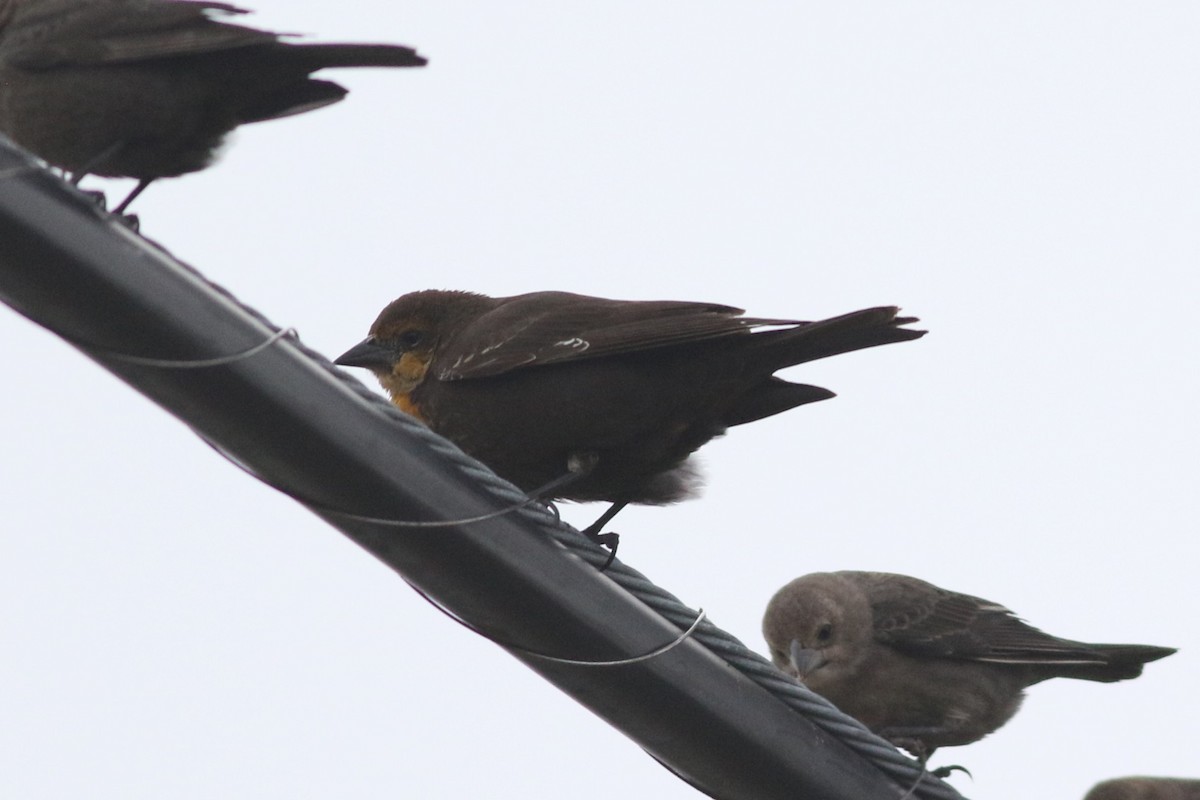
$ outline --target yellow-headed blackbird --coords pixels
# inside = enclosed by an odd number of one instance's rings
[[[337,359],[337,364],[371,369],[396,404],[524,490],[534,492],[574,472],[574,479],[546,493],[549,497],[581,501],[605,500],[615,504],[599,525],[627,503],[664,504],[687,498],[697,481],[687,459],[698,448],[727,429],[833,396],[827,389],[784,381],[772,374],[788,366],[864,348],[919,338],[925,332],[901,327],[916,320],[896,316],[896,307],[872,308],[817,322],[742,317],[742,309],[707,303],[664,301],[621,301],[560,292],[539,292],[498,299],[469,292],[427,290],[404,295],[387,306],[371,327],[370,336]]]
[[[217,16],[247,13],[227,3],[183,0],[0,0],[0,131],[51,164],[73,173],[76,182],[86,174],[140,179],[139,185],[117,210],[121,210],[152,180],[200,170],[208,165],[225,135],[241,124],[281,118],[341,101],[348,91],[334,82],[310,78],[311,73],[330,67],[418,67],[427,62],[410,47],[385,45],[285,43],[279,34],[220,21]]]
[[[1025,687],[1057,676],[1109,683],[1139,677],[1145,664],[1177,652],[1171,647],[1121,644],[1091,644],[1054,637],[1026,624],[1005,607],[980,598],[949,591],[913,577],[889,573],[848,571],[805,575],[786,585],[770,600],[762,626],[774,663],[883,737],[923,758],[941,746],[965,745],[978,740],[1005,724],[1019,708]]]

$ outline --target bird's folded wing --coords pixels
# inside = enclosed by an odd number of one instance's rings
[[[910,655],[998,663],[1031,664],[1076,664],[1103,663],[1104,659],[1085,644],[1055,637],[1027,624],[1005,607],[980,598],[944,590],[916,579],[907,582],[893,582],[888,586],[869,593],[874,616],[876,639]]]
[[[797,325],[797,321],[741,317],[742,310],[725,305],[669,301],[616,301],[557,292],[545,292],[508,301],[461,330],[447,344],[438,378],[445,381],[493,376],[525,366],[550,364],[653,349],[661,347],[748,333],[752,328],[771,325]]]
[[[215,15],[247,13],[238,7],[216,2],[176,2],[123,4],[119,3],[70,3],[52,14],[23,18],[5,34],[4,59],[12,66],[33,70],[88,66],[123,64],[220,51],[277,41],[277,34],[217,21]]]

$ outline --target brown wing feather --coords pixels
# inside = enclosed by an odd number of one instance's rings
[[[869,596],[875,620],[876,639],[904,652],[916,655],[989,662],[1025,664],[1077,664],[1104,663],[1105,659],[1086,644],[1052,636],[1027,624],[1006,608],[981,598],[949,591],[908,576],[863,573],[862,583]]]
[[[618,301],[559,292],[542,292],[503,299],[497,307],[457,333],[446,346],[438,376],[443,381],[493,376],[525,366],[544,365],[650,349],[725,336],[747,334],[753,327],[767,325],[795,325],[795,321],[741,317],[743,310],[725,305],[674,301]]]

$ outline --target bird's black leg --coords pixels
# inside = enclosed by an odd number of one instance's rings
[[[602,533],[604,527],[627,505],[627,501],[618,501],[613,503],[596,521],[583,530],[583,534],[601,546],[608,547],[610,551],[609,557],[604,564],[600,567],[600,571],[605,571],[612,563],[615,557],[619,543],[619,534],[614,532]],[[599,460],[599,454],[592,451],[573,452],[568,459],[568,468],[570,472],[582,476],[590,474],[595,468]]]
[[[106,195],[101,191],[97,190],[87,190],[79,189],[79,184],[83,178],[87,176],[88,172],[84,170],[79,170],[69,176],[69,183],[94,202],[100,211],[107,211]],[[68,180],[68,174],[64,169],[62,177]]]
[[[141,179],[135,187],[117,207],[113,211],[114,215],[125,216],[123,212],[151,183],[153,179]]]
[[[99,166],[116,154],[125,146],[125,142],[117,142],[92,158],[81,168],[73,173],[69,182],[75,186],[79,185],[83,178],[90,174]],[[139,226],[136,215],[127,215],[123,213],[133,200],[144,191],[153,179],[141,179],[137,185],[132,191],[111,213],[119,217],[133,230],[137,231]],[[96,198],[102,209],[106,208],[102,192],[83,192]]]
[[[614,532],[602,533],[603,528],[629,503],[623,501],[615,502],[593,523],[581,532],[597,543],[610,549],[609,557],[599,571],[604,571],[610,566],[615,557],[619,543],[619,534]]]
[[[567,461],[567,472],[532,492],[530,496],[542,499],[547,499],[557,496],[557,490],[567,487],[590,474],[594,469],[599,460],[599,455],[592,451],[578,451],[570,454]],[[614,559],[619,542],[619,533],[602,533],[603,528],[628,504],[623,501],[613,503],[595,522],[581,532],[595,542],[610,549],[610,556],[599,571],[604,571],[609,567]]]
[[[124,146],[124,142],[117,142],[99,153],[86,162],[84,166],[74,172],[70,181],[72,185],[78,186],[82,179],[93,172],[98,166],[106,161],[121,150]]]

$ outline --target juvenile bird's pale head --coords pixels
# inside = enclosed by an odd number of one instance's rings
[[[794,676],[819,693],[822,687],[845,679],[859,668],[873,636],[872,613],[866,597],[858,588],[835,573],[814,573],[794,580],[779,590],[769,603],[763,621],[763,634],[769,645],[772,660],[780,669]]]

